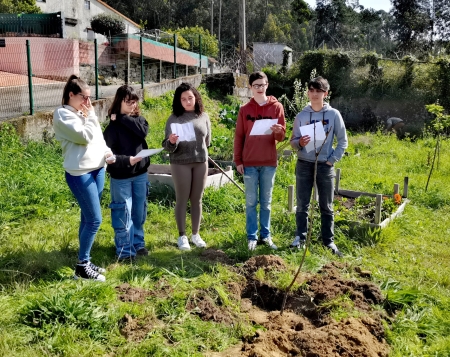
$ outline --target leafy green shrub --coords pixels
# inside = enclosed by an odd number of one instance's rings
[[[125,25],[121,19],[117,16],[110,15],[106,14],[99,14],[91,18],[91,27],[94,32],[106,35],[107,36],[112,36],[124,33],[125,31]]]

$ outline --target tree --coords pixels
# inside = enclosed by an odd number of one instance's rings
[[[41,13],[40,8],[36,4],[36,0],[0,0],[0,13],[13,13],[11,14],[18,13],[16,14],[23,13]]]
[[[189,50],[193,52],[199,53],[199,45],[200,37],[201,35],[202,51],[202,55],[213,57],[217,57],[219,50],[218,45],[218,41],[215,36],[211,35],[209,31],[197,26],[193,27],[187,27],[181,28],[174,30],[167,29],[166,32],[170,33],[174,33],[178,35],[178,39],[177,37],[179,47]],[[169,43],[173,45],[173,38],[165,40],[162,40],[162,42]]]
[[[396,37],[398,42],[397,49],[403,54],[411,53],[422,54],[429,50],[430,40],[433,27],[431,19],[431,7],[428,0],[392,0],[393,10],[393,15],[396,21],[395,23]]]
[[[293,0],[291,4],[292,8],[292,12],[295,17],[300,24],[307,22],[312,18],[312,11],[308,5],[304,0]]]
[[[125,25],[121,19],[117,16],[114,16],[106,14],[98,14],[91,19],[91,27],[94,32],[102,34],[106,36],[112,36],[120,34],[125,32]]]

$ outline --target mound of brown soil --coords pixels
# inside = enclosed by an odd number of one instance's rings
[[[262,255],[253,257],[248,260],[243,264],[242,269],[243,275],[249,278],[253,278],[253,274],[260,269],[263,269],[265,273],[269,273],[269,272],[274,270],[279,271],[283,271],[287,270],[287,266],[281,257],[273,255]]]
[[[200,291],[191,298],[186,305],[186,309],[198,315],[202,320],[207,321],[212,321],[222,323],[224,323],[228,325],[232,324],[233,320],[231,313],[224,308],[217,306],[212,298],[208,296],[206,292]]]
[[[119,299],[124,302],[132,302],[141,303],[141,304],[145,302],[148,295],[149,297],[150,293],[150,292],[144,289],[137,287],[132,287],[127,283],[123,283],[115,288],[116,290],[119,294]]]
[[[233,264],[233,262],[226,254],[226,253],[221,250],[217,250],[212,248],[208,248],[203,251],[200,255],[201,259],[211,263],[220,263],[224,265],[229,265]]]

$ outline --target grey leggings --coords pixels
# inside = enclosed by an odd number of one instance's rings
[[[186,219],[187,203],[189,199],[191,203],[191,211],[192,233],[197,234],[199,230],[202,211],[202,197],[207,177],[207,162],[202,163],[180,164],[171,164],[171,172],[175,187],[176,196],[175,217],[180,236],[186,234]]]

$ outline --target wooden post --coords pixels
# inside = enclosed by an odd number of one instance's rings
[[[288,188],[288,210],[289,212],[293,212],[294,208],[294,185],[289,185]]]
[[[404,177],[404,182],[403,193],[403,197],[406,198],[408,197],[408,189],[409,179],[408,177]]]
[[[394,185],[394,193],[393,193],[394,195],[399,193],[399,185],[400,184],[396,183]]]
[[[383,197],[382,199],[382,194],[377,194],[376,197],[375,217],[375,224],[380,224],[381,222],[381,209],[382,203]]]
[[[336,195],[339,195],[340,178],[341,170],[342,169],[338,168],[336,169],[335,186],[335,190],[334,190]]]

